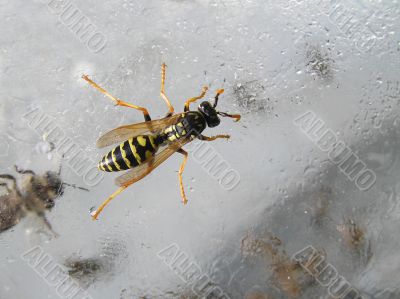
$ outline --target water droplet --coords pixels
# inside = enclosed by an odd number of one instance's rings
[[[90,208],[89,211],[90,215],[93,217],[97,210],[96,207],[95,208],[94,206]]]
[[[55,145],[51,142],[45,141],[41,141],[43,142],[39,142],[35,147],[36,152],[39,154],[47,154],[53,151],[55,147]]]

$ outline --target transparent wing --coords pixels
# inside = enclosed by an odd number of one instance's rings
[[[106,133],[98,139],[96,145],[99,149],[113,144],[122,142],[132,137],[149,133],[150,132],[155,132],[159,131],[168,126],[174,124],[177,120],[184,113],[179,113],[169,117],[165,118],[151,121],[122,126],[112,130]]]
[[[127,184],[132,184],[140,180],[146,176],[150,173],[179,149],[186,144],[191,141],[188,137],[186,140],[176,141],[170,144],[146,162],[130,170],[124,174],[116,178],[115,183],[119,186],[123,186]]]

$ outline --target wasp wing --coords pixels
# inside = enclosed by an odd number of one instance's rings
[[[126,173],[116,178],[115,183],[119,186],[123,186],[132,184],[140,180],[146,176],[150,173],[162,163],[168,159],[169,157],[186,144],[192,140],[189,137],[184,140],[179,140],[172,143],[167,146],[153,157],[146,162],[130,170]]]
[[[155,132],[160,131],[165,128],[175,123],[180,116],[185,113],[179,113],[170,117],[139,123],[129,125],[125,125],[112,130],[106,133],[100,137],[97,141],[96,145],[99,149],[113,144],[122,142],[136,136],[146,134],[150,132]]]

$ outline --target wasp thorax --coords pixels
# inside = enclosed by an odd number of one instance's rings
[[[199,105],[198,110],[201,112],[205,119],[207,123],[208,127],[214,127],[219,125],[220,123],[220,119],[217,114],[217,112],[213,106],[207,101],[204,101]]]

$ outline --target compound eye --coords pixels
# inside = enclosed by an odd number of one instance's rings
[[[211,104],[209,102],[205,101],[201,103],[199,107],[204,111],[209,111],[211,107]]]

